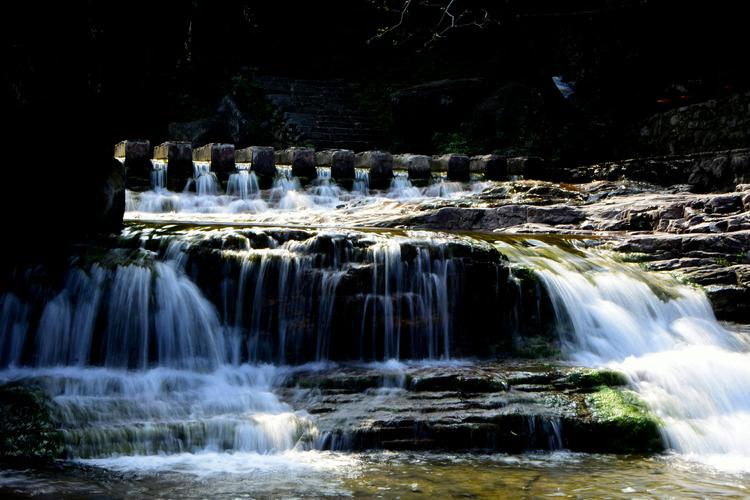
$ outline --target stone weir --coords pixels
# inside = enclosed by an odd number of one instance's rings
[[[290,174],[307,182],[318,177],[318,168],[330,169],[330,178],[344,187],[349,187],[357,177],[356,169],[365,170],[371,189],[385,189],[389,187],[396,171],[403,171],[415,185],[424,185],[436,176],[444,176],[450,181],[467,182],[476,176],[491,180],[505,181],[525,175],[540,175],[545,163],[539,158],[515,157],[511,158],[495,155],[468,156],[459,154],[449,154],[434,156],[407,154],[394,155],[387,151],[371,150],[357,152],[347,149],[325,149],[317,151],[308,147],[293,147],[277,151],[269,146],[255,146],[236,148],[233,144],[211,143],[195,148],[190,143],[170,141],[158,145],[151,150],[149,140],[124,140],[115,146],[114,157],[125,165],[128,188],[132,190],[165,189],[176,192],[185,190],[198,191],[198,178],[209,174],[215,177],[219,186],[226,188],[232,175],[243,170],[255,173],[261,188],[269,187],[278,173],[277,165],[291,167]]]

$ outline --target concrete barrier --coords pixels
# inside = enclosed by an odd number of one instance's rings
[[[173,191],[183,191],[187,182],[193,175],[192,145],[188,142],[167,141],[154,147],[153,154],[154,159],[166,161],[167,167],[167,188]]]
[[[133,190],[148,190],[151,186],[151,181],[150,177],[152,168],[150,142],[147,140],[125,140],[116,144],[114,148],[114,157],[123,163],[125,170],[127,188]]]
[[[355,156],[352,150],[337,150],[332,152],[330,161],[331,169],[331,177],[336,181],[340,183],[353,181],[355,178],[355,168],[354,164]]]
[[[315,153],[313,149],[307,148],[296,147],[289,149],[289,157],[293,176],[305,179],[315,179],[317,176],[317,172],[315,164]]]
[[[449,180],[465,182],[470,180],[470,160],[468,156],[455,154],[448,154],[439,156],[433,156],[430,162],[431,170],[433,171],[446,172]]]
[[[508,180],[508,163],[506,158],[498,155],[481,155],[483,156],[473,157],[471,161],[470,169],[472,172],[485,174],[484,175],[486,179],[491,180],[503,181]]]
[[[394,168],[407,170],[409,179],[413,182],[423,182],[431,180],[432,173],[430,165],[430,157],[425,155],[402,154],[394,156]]]
[[[265,177],[273,179],[277,173],[275,158],[275,153],[273,147],[267,146],[252,146],[247,148],[239,149],[235,151],[235,159],[237,163],[251,163],[251,169],[258,177]]]
[[[212,172],[216,175],[218,179],[224,186],[228,179],[229,175],[235,171],[235,149],[233,144],[217,143],[210,143],[193,150],[193,160],[196,161],[210,162]]]
[[[369,172],[369,187],[372,189],[386,189],[390,186],[393,175],[393,157],[390,152],[378,151],[365,151],[355,155],[355,166],[362,168],[367,168]]]

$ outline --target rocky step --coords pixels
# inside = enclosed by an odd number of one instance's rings
[[[315,372],[300,371],[290,376],[281,392],[283,398],[295,407],[311,414],[321,434],[318,446],[325,449],[352,451],[374,449],[403,450],[478,450],[516,453],[531,450],[548,450],[562,448],[587,452],[644,453],[662,450],[658,420],[649,414],[635,395],[624,387],[625,379],[621,374],[607,370],[576,369],[546,365],[527,365],[510,362],[485,362],[458,366],[405,366],[393,369],[378,369],[365,366],[347,366]],[[523,390],[534,386],[534,391]]]

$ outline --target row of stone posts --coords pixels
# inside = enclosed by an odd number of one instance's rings
[[[472,173],[483,174],[488,180],[506,180],[510,177],[536,171],[542,167],[541,158],[508,158],[496,155],[468,156],[457,154],[434,156],[407,154],[394,155],[385,151],[367,151],[356,153],[350,150],[334,150],[316,151],[311,148],[296,147],[280,150],[265,146],[253,146],[236,150],[233,144],[211,143],[195,148],[190,143],[170,141],[158,145],[151,150],[149,141],[140,140],[119,142],[115,147],[115,157],[125,162],[131,189],[147,189],[150,184],[151,159],[166,162],[168,169],[168,189],[181,190],[187,180],[193,176],[193,162],[209,162],[211,169],[222,184],[226,183],[230,174],[247,167],[258,176],[261,186],[270,185],[277,172],[276,165],[290,165],[293,176],[306,180],[316,179],[318,166],[330,166],[332,179],[343,184],[353,182],[356,176],[356,168],[368,169],[370,187],[374,189],[385,189],[389,187],[395,170],[406,170],[411,181],[417,185],[427,183],[435,172],[444,173],[449,180],[464,182],[469,181]]]

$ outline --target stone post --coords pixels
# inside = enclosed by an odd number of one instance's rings
[[[127,188],[133,190],[148,190],[151,186],[150,174],[152,169],[150,144],[148,140],[124,140],[115,145],[114,152],[114,157],[121,161],[125,167],[126,183]]]
[[[210,162],[210,167],[221,184],[225,187],[228,180],[229,175],[235,171],[235,150],[234,145],[221,143],[210,143],[193,150],[193,161],[199,161]]]
[[[168,141],[154,147],[153,156],[154,159],[162,160],[167,163],[167,188],[172,191],[183,191],[188,180],[193,177],[193,170],[192,147],[191,143],[187,142]]]
[[[313,149],[309,148],[290,148],[290,160],[293,176],[308,180],[317,178],[317,172],[315,164],[315,153]]]
[[[390,152],[378,151],[365,151],[357,154],[355,158],[355,165],[362,167],[367,168],[369,172],[369,187],[372,189],[386,189],[390,187],[393,176],[393,157]]]
[[[394,156],[394,165],[398,168],[407,169],[409,179],[414,183],[419,183],[426,184],[431,178],[432,174],[430,166],[430,157],[425,155],[402,154]]]
[[[332,179],[341,184],[350,186],[356,176],[354,163],[355,157],[353,151],[349,150],[337,150],[332,152],[331,157],[331,175]]]

